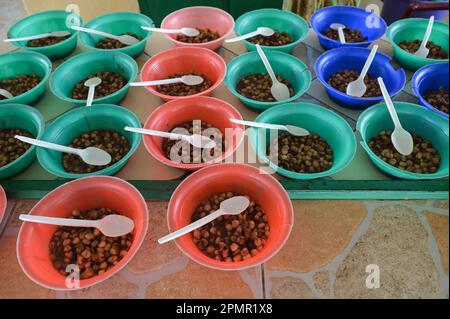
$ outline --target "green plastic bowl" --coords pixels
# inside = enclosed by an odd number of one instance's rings
[[[121,160],[109,167],[95,172],[84,174],[77,174],[66,172],[63,167],[62,162],[62,153],[42,148],[37,149],[37,158],[42,167],[47,171],[59,177],[70,179],[98,175],[113,175],[122,168],[137,149],[141,141],[141,135],[123,130],[125,126],[137,127],[141,127],[140,121],[132,112],[120,106],[105,104],[94,105],[96,106],[77,108],[62,115],[48,126],[42,138],[43,140],[62,145],[69,145],[72,140],[86,132],[101,129],[106,129],[115,130],[127,138],[130,144],[130,150]]]
[[[281,52],[291,53],[298,44],[306,37],[309,30],[309,24],[301,17],[291,12],[277,9],[260,9],[245,13],[238,18],[235,24],[235,31],[238,36],[255,31],[259,27],[268,27],[276,30],[280,32],[287,32],[295,42],[282,46],[260,46],[264,50],[283,51]],[[243,41],[249,51],[256,51],[256,46],[252,43],[246,40]]]
[[[54,95],[63,100],[74,104],[78,106],[82,106],[86,105],[86,100],[72,99],[71,93],[76,84],[86,78],[98,72],[107,71],[118,73],[128,80],[127,84],[119,90],[110,95],[98,99],[94,99],[93,104],[117,104],[125,98],[129,88],[129,83],[135,80],[138,72],[138,66],[133,58],[123,53],[119,52],[103,51],[93,51],[80,54],[71,58],[59,66],[50,78],[50,88]]]
[[[261,162],[268,164],[279,174],[292,179],[306,180],[324,177],[332,175],[344,169],[354,158],[356,151],[356,139],[352,129],[346,121],[336,113],[316,104],[302,102],[275,106],[264,112],[259,115],[255,121],[260,122],[287,125],[293,125],[302,127],[326,140],[333,151],[333,164],[331,168],[326,171],[315,173],[299,173],[287,170],[278,166],[267,158],[267,148],[272,138],[276,138],[278,135],[276,131],[253,128],[250,136],[251,144]]]
[[[369,148],[368,143],[372,138],[384,130],[393,130],[394,126],[384,102],[373,106],[365,110],[360,116],[357,123],[357,129],[361,133],[362,139],[361,144],[368,154],[373,163],[381,170],[389,174],[399,178],[416,180],[425,179],[435,179],[448,177],[449,171],[449,120],[436,113],[416,104],[401,102],[393,102],[403,127],[411,133],[414,133],[430,141],[440,154],[441,158],[441,166],[439,170],[432,174],[418,174],[399,169],[385,162],[381,159]]]
[[[68,27],[72,22],[71,19],[74,15],[72,13],[60,10],[55,10],[51,11],[45,11],[29,16],[28,16],[14,24],[8,31],[8,38],[15,38],[34,35],[38,34],[47,33],[54,31],[68,31],[72,34],[69,38],[59,43],[53,45],[42,47],[27,47],[26,45],[27,41],[13,42],[11,43],[20,48],[44,54],[52,60],[61,59],[71,54],[75,50],[77,43],[77,38],[78,32]],[[76,23],[82,23],[81,17],[77,16],[78,22]]]
[[[18,96],[8,99],[0,100],[0,105],[5,104],[17,103],[20,104],[33,105],[37,103],[43,96],[45,92],[48,80],[52,70],[52,63],[47,57],[41,54],[34,52],[21,51],[19,52],[14,52],[0,55],[0,79],[13,78],[18,75],[30,75],[34,74],[39,76],[42,78],[41,82],[32,89]]]
[[[234,58],[227,66],[227,72],[225,82],[230,91],[246,105],[258,110],[265,110],[276,105],[283,104],[296,100],[304,94],[309,88],[312,80],[312,76],[306,65],[299,59],[291,55],[282,52],[274,51],[267,51],[266,55],[274,70],[275,74],[280,75],[289,81],[293,87],[295,94],[287,100],[278,102],[263,102],[250,99],[237,92],[236,87],[239,81],[244,77],[252,74],[263,73],[267,72],[257,52],[250,52]]]
[[[153,21],[148,17],[142,14],[133,12],[116,12],[100,16],[88,22],[85,27],[94,29],[109,33],[116,35],[120,35],[129,32],[134,33],[143,39],[136,44],[118,49],[109,50],[96,48],[95,46],[97,42],[105,38],[100,36],[82,32],[80,35],[80,41],[83,46],[89,49],[99,51],[108,51],[121,52],[131,56],[136,57],[143,53],[148,38],[151,36],[152,32],[147,31],[142,29],[141,26],[146,26],[153,27],[154,25]]]
[[[402,66],[410,70],[416,70],[426,65],[434,63],[449,61],[448,59],[441,59],[441,60],[418,57],[400,48],[399,43],[403,41],[422,40],[429,21],[430,20],[421,18],[408,18],[399,20],[390,25],[387,31],[387,35],[393,47],[394,57]],[[441,46],[448,54],[449,50],[449,25],[440,21],[435,21],[433,27],[430,40],[436,44]]]
[[[40,139],[45,129],[45,123],[43,117],[36,109],[26,105],[18,104],[5,104],[0,106],[0,129],[14,128],[18,128],[26,130],[32,134],[36,138]],[[0,168],[0,179],[6,179],[19,173],[26,169],[34,160],[36,155],[35,150],[35,146],[31,146],[24,154],[14,161]]]

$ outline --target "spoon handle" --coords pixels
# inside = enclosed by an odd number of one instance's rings
[[[80,155],[81,150],[61,145],[48,142],[31,138],[23,136],[17,135],[16,134],[15,138],[26,143],[58,151],[66,153],[70,153],[78,155]]]
[[[261,45],[256,44],[256,48],[259,55],[270,77],[271,77],[272,83],[277,83],[278,81],[272,68],[264,52],[260,46]]]
[[[338,34],[340,41],[341,44],[345,44],[346,43],[345,36],[343,30],[342,26],[341,28],[340,26],[338,29]]]
[[[148,31],[158,32],[162,33],[175,34],[182,33],[181,30],[182,29],[168,29],[152,27],[145,26],[141,26],[142,29]]]
[[[83,32],[94,34],[101,36],[102,36],[113,39],[117,39],[120,37],[109,33],[108,33],[93,29],[86,28],[78,26],[71,26],[72,29]]]
[[[178,83],[182,82],[182,78],[174,78],[172,79],[167,79],[151,81],[139,82],[132,82],[128,85],[133,86],[149,86],[162,85],[169,84]]]
[[[434,22],[434,16],[431,16],[429,20],[425,34],[422,42],[420,48],[426,48],[426,44],[428,43],[432,30]]]
[[[232,43],[247,39],[255,36],[259,35],[259,31],[256,30],[256,31],[251,32],[240,36],[228,39],[225,40],[225,43]]]
[[[392,119],[394,123],[395,127],[401,128],[402,126],[399,119],[396,111],[392,101],[384,83],[383,79],[380,77],[378,77],[378,82],[381,90],[389,112]]]
[[[137,133],[149,135],[162,137],[164,138],[183,139],[188,137],[190,137],[186,135],[173,133],[146,129],[141,128],[129,127],[128,126],[124,128],[124,130]]]
[[[2,89],[0,89],[0,95],[5,97],[6,98],[11,99],[9,98],[13,98],[13,96],[9,91]]]
[[[89,85],[88,95],[86,103],[86,106],[90,107],[90,105],[91,107],[94,99],[95,90],[95,86],[91,85],[90,87]]]
[[[248,126],[255,127],[271,129],[276,130],[286,130],[286,128],[284,125],[274,124],[265,123],[259,122],[248,121],[235,119],[230,119],[231,122]]]
[[[376,53],[378,49],[378,45],[374,45],[364,65],[359,77],[360,79],[364,80],[365,77],[371,65]]]
[[[41,34],[30,36],[21,37],[17,38],[4,39],[3,41],[6,42],[12,42],[25,41],[30,40],[39,39],[43,38],[48,37],[52,34],[49,33],[44,33],[46,34]]]
[[[40,223],[45,224],[62,226],[77,227],[92,227],[97,228],[98,224],[98,221],[92,220],[84,220],[64,218],[41,216],[25,214],[21,214],[19,217],[20,220],[28,222]]]
[[[196,229],[205,225],[219,217],[224,213],[220,209],[216,211],[190,224],[159,239],[158,240],[158,244],[162,244],[182,236]]]

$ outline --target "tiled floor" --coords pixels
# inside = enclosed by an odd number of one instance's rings
[[[21,0],[0,0],[0,54],[10,51],[13,47],[9,44],[2,42],[6,38],[6,34],[9,28],[16,22],[22,18],[27,14]]]

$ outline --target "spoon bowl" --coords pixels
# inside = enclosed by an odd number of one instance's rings
[[[331,29],[338,31],[339,40],[341,44],[345,44],[346,43],[345,36],[343,30],[346,27],[342,24],[338,23],[332,23],[330,26]]]
[[[0,89],[0,95],[8,99],[10,99],[14,97],[10,92],[4,89]]]
[[[414,146],[413,141],[412,135],[402,127],[398,127],[400,128],[395,128],[393,132],[392,131],[391,139],[394,146],[400,154],[405,155],[410,155],[413,151]]]
[[[88,95],[86,102],[87,107],[88,106],[92,106],[95,94],[95,87],[101,84],[102,80],[98,77],[94,77],[89,79],[84,82],[84,85],[89,88]]]
[[[181,33],[182,33],[187,36],[192,37],[198,36],[199,35],[199,31],[196,29],[194,28],[184,27],[182,28],[181,29]]]
[[[271,87],[271,93],[276,100],[278,101],[282,101],[286,100],[290,98],[290,94],[289,89],[285,84],[278,81],[276,83],[275,81]]]
[[[378,45],[374,45],[364,65],[360,74],[357,79],[349,83],[346,89],[346,94],[351,96],[358,97],[362,97],[365,93],[367,89],[367,88],[364,82],[364,79],[371,65],[377,51],[378,47]]]
[[[82,155],[80,156],[83,160],[86,163],[91,165],[100,166],[108,165],[112,160],[111,155],[107,152],[101,149],[94,147],[88,147],[81,152]]]
[[[84,85],[88,87],[94,86],[93,87],[100,85],[98,84],[101,84],[102,80],[98,77],[93,77],[89,79],[84,82]]]
[[[194,75],[185,75],[181,77],[182,82],[187,85],[198,85],[204,82],[204,81],[203,77]]]

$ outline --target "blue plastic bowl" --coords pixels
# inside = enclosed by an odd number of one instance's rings
[[[340,105],[346,107],[354,109],[364,109],[383,100],[383,96],[367,98],[352,97],[334,88],[328,84],[328,79],[334,74],[344,69],[356,70],[360,72],[370,52],[369,48],[335,48],[324,53],[316,60],[315,67],[315,71],[318,78],[325,87],[330,98]],[[368,73],[372,78],[382,77],[390,95],[393,96],[401,92],[405,85],[406,79],[405,71],[402,69],[395,70],[390,63],[391,57],[377,52],[369,70]]]
[[[419,100],[419,104],[449,119],[449,115],[437,109],[427,102],[423,97],[427,92],[432,91],[437,91],[442,85],[448,92],[449,88],[449,63],[438,63],[425,66],[416,71],[411,81],[411,86],[414,93]]]
[[[378,40],[385,34],[387,27],[386,22],[380,17],[370,12],[365,11],[364,9],[351,6],[329,6],[316,11],[311,17],[310,23],[317,36],[322,47],[326,50],[341,47],[367,47],[374,41]],[[363,36],[367,36],[368,40],[364,42],[350,43],[342,44],[338,41],[333,40],[322,34],[333,23],[340,23],[354,29],[360,30]]]

